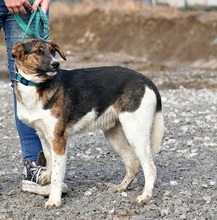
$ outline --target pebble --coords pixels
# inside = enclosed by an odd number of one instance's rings
[[[123,197],[127,197],[129,195],[125,192],[122,192],[121,195]]]
[[[92,195],[92,192],[91,191],[87,191],[83,194],[86,196],[88,196]]]
[[[211,181],[210,180],[209,185],[212,186],[216,185],[216,182],[215,181]]]
[[[178,182],[176,181],[170,181],[170,185],[173,186],[179,185],[178,184]]]
[[[160,212],[161,217],[167,216],[169,213],[169,209],[167,208],[163,209],[161,209]]]
[[[9,191],[7,195],[9,196],[13,196],[13,195],[17,194],[17,190],[11,190],[10,193]]]

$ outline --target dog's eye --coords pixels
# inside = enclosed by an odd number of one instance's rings
[[[57,52],[53,49],[52,48],[50,52],[55,58],[56,53]]]
[[[38,55],[43,55],[43,51],[41,50],[36,50],[34,53]]]

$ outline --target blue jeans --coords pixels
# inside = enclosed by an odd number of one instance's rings
[[[24,33],[23,31],[18,25],[15,20],[13,15],[9,14],[7,9],[4,4],[4,1],[0,0],[0,31],[3,27],[3,29],[5,33],[5,37],[7,50],[8,62],[8,66],[10,74],[10,80],[12,84],[12,88],[14,84],[14,60],[11,56],[10,52],[12,45],[18,41],[21,41],[22,37]],[[29,158],[30,161],[36,161],[38,153],[42,148],[41,143],[35,131],[20,121],[17,117],[16,101],[16,97],[14,95],[14,111],[15,119],[22,150],[22,157],[25,158]],[[30,12],[26,13],[28,14],[23,15],[23,19],[25,19],[27,23],[30,15]]]

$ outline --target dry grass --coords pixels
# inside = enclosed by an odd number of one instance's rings
[[[173,16],[176,17],[179,13],[180,12],[176,9],[171,7],[164,8],[166,7],[156,6],[152,6],[148,4],[142,3],[141,1],[133,0],[110,0],[106,1],[100,0],[86,0],[82,3],[67,3],[60,1],[53,2],[51,5],[50,15],[50,19],[59,19],[64,16],[77,15],[87,14],[96,9],[103,11],[107,13],[114,12],[125,13],[132,12],[136,12],[146,14],[146,13],[151,14],[157,14],[164,17],[167,17],[169,13],[170,19],[172,15]]]

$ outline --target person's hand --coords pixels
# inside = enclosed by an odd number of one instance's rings
[[[21,14],[25,14],[26,12],[25,7],[30,9],[31,11],[32,7],[29,1],[27,0],[4,0],[6,6],[9,11],[10,14],[16,14],[14,13]]]
[[[50,2],[52,0],[35,0],[34,4],[32,5],[32,9],[35,10],[36,10],[39,5],[41,9],[44,13],[48,13],[47,12],[49,8]]]

